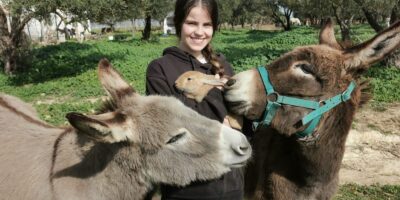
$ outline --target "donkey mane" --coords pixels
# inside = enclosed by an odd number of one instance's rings
[[[57,151],[58,151],[61,140],[69,133],[72,133],[73,129],[72,127],[69,127],[63,131],[56,139],[53,146],[53,150],[52,154],[51,165],[49,176],[49,178],[51,185],[51,190],[54,191],[54,186],[53,182],[54,174],[54,169],[57,155]]]
[[[361,88],[359,89],[361,94],[360,95],[358,107],[360,108],[364,106],[368,101],[372,99],[372,88],[370,84],[370,80],[366,79],[367,80],[358,80],[357,83],[357,87]]]
[[[30,122],[41,126],[47,128],[54,128],[54,126],[52,126],[38,119],[34,116],[32,116],[32,113],[29,113],[23,112],[18,109],[14,106],[9,103],[11,101],[8,101],[4,98],[12,98],[13,101],[17,101],[18,104],[23,103],[23,102],[16,98],[6,95],[2,95],[2,93],[0,93],[0,106],[2,106],[8,109],[12,112],[22,117],[26,120]]]
[[[115,101],[115,100],[109,98],[105,100],[104,100],[96,110],[95,113],[98,114],[102,114],[104,113],[116,111],[118,108],[118,106],[116,102]]]

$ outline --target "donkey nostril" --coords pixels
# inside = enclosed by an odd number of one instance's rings
[[[248,150],[248,146],[240,146],[240,150],[244,152]]]
[[[246,155],[249,149],[249,146],[239,146],[236,150],[236,152],[240,155]]]
[[[234,79],[229,79],[226,84],[227,86],[231,86],[235,84],[236,80]]]

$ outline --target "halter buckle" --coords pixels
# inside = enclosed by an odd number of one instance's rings
[[[271,92],[273,93],[267,94],[267,101],[270,102],[276,102],[278,99],[280,95],[278,94],[280,93],[275,92]]]

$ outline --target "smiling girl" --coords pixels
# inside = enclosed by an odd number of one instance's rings
[[[216,88],[212,89],[204,99],[199,103],[192,99],[186,98],[174,85],[177,78],[182,74],[188,71],[198,71],[207,74],[212,74],[219,78],[224,75],[233,76],[233,69],[223,56],[214,53],[210,43],[218,26],[218,8],[215,0],[177,0],[175,5],[174,20],[177,35],[179,39],[178,46],[165,49],[162,57],[151,62],[148,67],[146,77],[146,93],[174,96],[181,100],[185,105],[190,107],[206,117],[223,122],[227,114],[227,110],[224,104],[223,95],[221,90]],[[161,186],[162,196],[163,200],[203,199],[212,200],[238,200],[243,199],[243,175],[240,169],[231,169],[233,170],[216,180],[193,183],[186,187],[176,187],[168,185]]]

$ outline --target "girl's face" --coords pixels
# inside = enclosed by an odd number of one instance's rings
[[[209,14],[207,10],[202,8],[201,6],[197,6],[192,8],[184,22],[182,26],[180,41],[179,46],[180,48],[198,58],[201,54],[201,52],[212,39],[213,31],[212,22]]]

